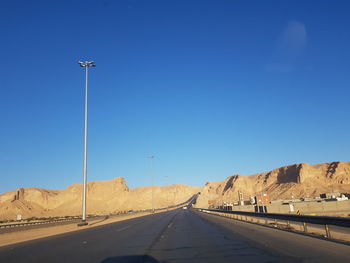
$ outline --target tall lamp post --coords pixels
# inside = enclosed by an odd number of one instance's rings
[[[147,157],[148,158],[149,158],[151,162],[150,164],[151,178],[152,189],[151,190],[152,198],[151,196],[152,207],[152,211],[154,214],[154,179],[153,170],[154,168],[153,159],[156,157],[152,155]]]
[[[82,223],[78,224],[79,225],[87,225],[86,218],[86,213],[87,181],[87,142],[88,120],[88,68],[91,67],[96,67],[94,61],[87,61],[83,62],[79,61],[78,63],[80,66],[85,68],[85,109],[84,130],[84,157],[83,178],[83,186],[82,207]]]
[[[168,211],[170,204],[169,205],[169,200],[166,194],[166,205],[167,211]],[[164,187],[166,190],[167,184],[167,179],[170,177],[168,176],[164,176],[164,180],[165,184]]]

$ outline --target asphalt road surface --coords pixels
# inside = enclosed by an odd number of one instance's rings
[[[176,210],[127,220],[97,227],[2,247],[0,247],[0,263],[23,262],[35,263],[42,262],[102,263],[125,262],[148,262],[152,263],[161,262],[242,262],[246,263],[253,262],[350,262],[350,246],[252,224],[189,210],[178,209]]]

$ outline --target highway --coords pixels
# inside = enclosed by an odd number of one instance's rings
[[[254,262],[350,262],[350,246],[266,227],[189,210],[178,209],[172,211],[136,218],[83,230],[16,244],[0,247],[0,263],[23,262],[33,263],[42,262],[102,263],[125,262],[148,262],[152,263],[161,262]]]

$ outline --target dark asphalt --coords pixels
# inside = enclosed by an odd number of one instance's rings
[[[42,262],[82,262],[86,263],[143,262],[233,262],[350,262],[350,246],[292,233],[287,232],[216,216],[187,210],[178,209],[173,211],[141,217],[97,227],[36,240],[0,247],[0,263],[23,262],[33,263]]]

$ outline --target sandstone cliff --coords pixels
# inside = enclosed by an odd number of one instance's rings
[[[234,202],[238,201],[238,191],[242,192],[246,201],[251,196],[261,193],[267,193],[272,200],[306,197],[315,197],[321,194],[337,191],[341,193],[350,193],[350,162],[334,162],[313,165],[302,163],[283,167],[267,172],[246,176],[237,174],[229,177],[224,182],[209,182],[202,188],[183,185],[174,185],[162,187],[155,186],[153,190],[154,194],[154,207],[159,208],[173,205],[184,202],[197,192],[202,192],[197,201],[197,207],[208,207],[208,201],[218,205],[223,201]],[[13,219],[20,213],[24,218],[74,215],[80,215],[81,209],[82,184],[75,184],[64,190],[49,190],[38,188],[22,188],[9,192],[0,195],[0,219]],[[152,187],[141,187],[130,190],[121,176],[109,181],[89,182],[88,187],[88,214],[105,214],[132,209],[136,210],[152,208]]]
[[[74,184],[63,190],[49,190],[38,188],[22,188],[9,192],[0,195],[0,220],[5,219],[15,219],[17,214],[21,214],[23,218],[34,217],[40,217],[78,215],[81,213],[82,199],[82,184]],[[152,205],[152,187],[142,187],[133,189],[129,189],[125,182],[124,178],[119,177],[109,181],[88,182],[87,209],[88,214],[105,214],[134,209],[132,210],[149,209]],[[153,191],[154,193],[154,207],[157,208],[173,205],[184,202],[194,194],[200,191],[200,187],[194,187],[183,185],[172,185],[163,187],[155,186]]]
[[[267,193],[272,200],[279,199],[285,199],[307,197],[316,197],[323,193],[327,193],[335,191],[342,193],[350,193],[350,162],[333,162],[313,165],[303,163],[279,168],[268,172],[260,173],[248,176],[238,175],[229,176],[224,182],[208,182],[202,190],[199,198],[197,202],[197,207],[208,207],[208,203],[219,204],[224,201],[233,202],[238,202],[238,191],[242,192],[247,201],[250,197],[260,193]]]

